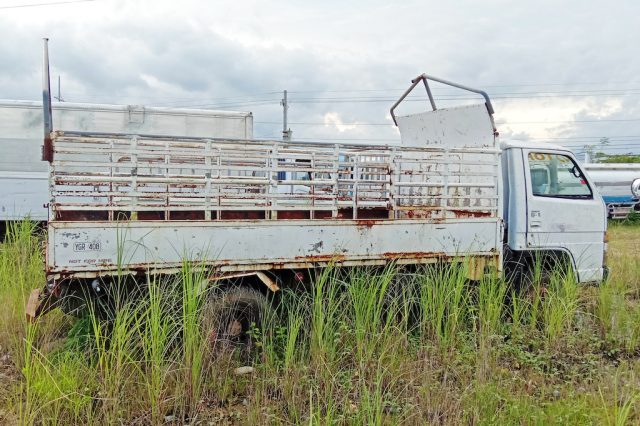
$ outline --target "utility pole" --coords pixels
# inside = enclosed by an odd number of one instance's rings
[[[292,133],[291,129],[288,128],[287,119],[288,108],[289,108],[287,96],[287,90],[284,90],[284,95],[282,101],[281,99],[281,104],[283,107],[283,140],[286,141],[290,141]]]
[[[58,95],[53,97],[59,102],[64,102],[64,100],[61,95],[61,80],[59,75],[58,78]]]

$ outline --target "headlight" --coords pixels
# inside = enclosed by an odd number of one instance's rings
[[[634,197],[636,197],[640,198],[640,178],[634,180],[631,186],[631,191]]]

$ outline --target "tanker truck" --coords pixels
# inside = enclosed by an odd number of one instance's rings
[[[584,169],[591,178],[604,200],[607,206],[608,217],[612,219],[625,219],[633,211],[640,212],[640,164],[589,163],[583,165]]]

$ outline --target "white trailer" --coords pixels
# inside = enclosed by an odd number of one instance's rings
[[[272,290],[277,290],[281,271],[297,271],[323,267],[469,261],[469,278],[476,279],[488,268],[500,270],[512,263],[528,268],[531,259],[541,254],[561,259],[572,267],[578,282],[600,281],[604,275],[606,212],[602,199],[569,150],[547,144],[499,143],[490,100],[484,92],[422,74],[390,110],[401,133],[400,145],[382,145],[237,139],[218,137],[198,138],[60,131],[48,133],[50,198],[46,272],[48,281],[42,296],[33,293],[29,311],[32,316],[69,294],[98,294],[103,286],[116,285],[119,276],[139,277],[177,272],[185,261],[197,262],[212,280],[254,274]],[[483,95],[484,103],[437,110],[427,82],[431,80]],[[421,82],[426,86],[432,109],[422,113],[396,118],[395,107]]]
[[[108,105],[73,103],[54,103],[52,107],[54,123],[61,128],[73,131],[157,135],[177,135],[193,137],[253,138],[253,118],[251,113],[190,109],[149,107],[137,105]],[[0,148],[3,154],[0,158],[0,222],[28,218],[38,221],[46,221],[48,214],[47,205],[49,201],[48,172],[48,162],[41,160],[43,110],[41,102],[28,101],[0,100]]]

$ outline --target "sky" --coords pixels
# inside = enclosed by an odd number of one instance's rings
[[[388,110],[417,74],[425,73],[487,91],[492,98],[497,126],[502,139],[550,142],[572,147],[580,154],[586,144],[611,153],[640,153],[640,58],[638,54],[640,3],[632,1],[508,1],[498,0],[472,1],[306,1],[104,0],[0,0],[0,99],[40,100],[42,37],[49,37],[53,93],[57,93],[57,76],[61,81],[61,94],[64,101],[239,110],[254,112],[254,135],[259,138],[282,138],[282,90],[288,90],[290,127],[296,140],[363,140],[383,143],[400,140]],[[473,102],[468,93],[433,85],[438,107]],[[401,107],[400,113],[417,112],[430,107],[422,90]]]

